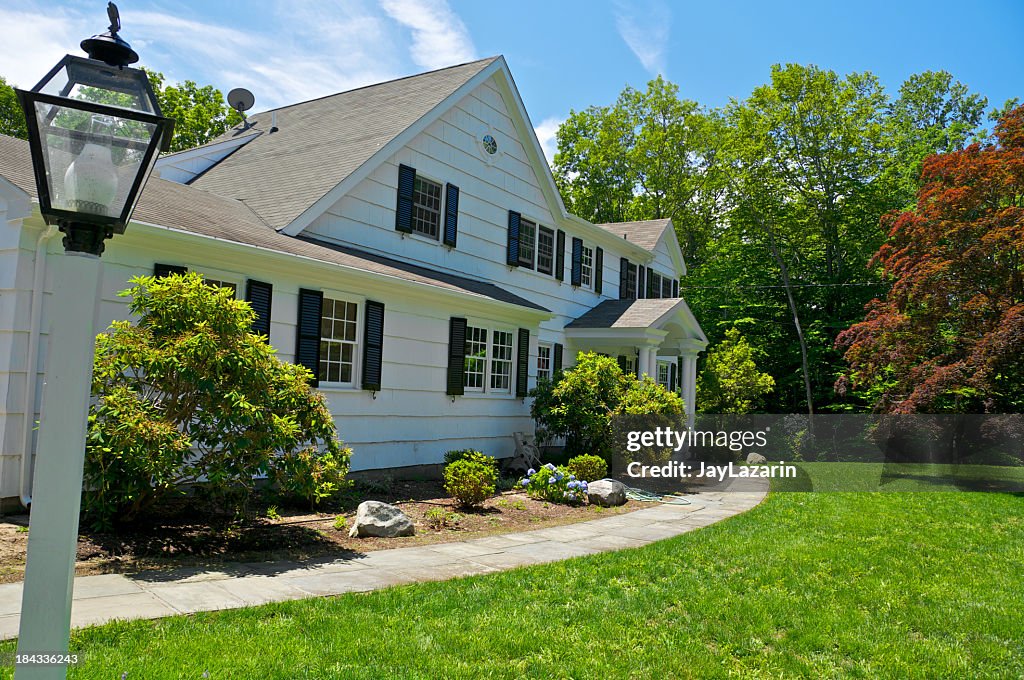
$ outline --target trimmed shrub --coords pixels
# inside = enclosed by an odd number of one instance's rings
[[[445,466],[460,460],[470,460],[490,465],[497,468],[498,463],[496,459],[479,451],[471,449],[464,449],[460,450],[451,450],[445,453],[444,458]]]
[[[546,500],[550,502],[574,505],[581,504],[587,499],[587,481],[577,480],[576,476],[564,467],[557,467],[548,462],[538,470],[529,470],[526,477],[521,480],[520,484],[531,497]]]
[[[607,464],[604,459],[599,456],[589,454],[585,454],[570,459],[566,466],[569,472],[579,480],[588,481],[593,481],[605,478],[607,475]]]
[[[495,494],[495,486],[497,479],[497,471],[495,465],[477,460],[462,459],[455,461],[444,467],[445,490],[462,505],[466,507],[476,506]]]

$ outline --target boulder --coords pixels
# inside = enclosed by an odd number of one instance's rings
[[[388,537],[409,536],[414,534],[414,526],[411,520],[398,507],[379,501],[364,501],[358,506],[356,518],[349,534],[350,537]]]
[[[626,488],[623,483],[612,479],[603,479],[595,481],[589,483],[587,489],[588,499],[591,504],[607,507],[619,506],[625,504],[627,500],[626,493]]]
[[[749,465],[757,465],[764,464],[768,461],[764,456],[756,452],[752,452],[747,455],[746,462]]]

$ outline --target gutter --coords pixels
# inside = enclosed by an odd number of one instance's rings
[[[49,225],[41,232],[37,240],[33,268],[33,281],[30,316],[29,340],[26,367],[26,384],[23,405],[22,439],[20,469],[19,500],[22,506],[28,509],[31,503],[31,477],[33,453],[31,444],[35,418],[35,407],[38,373],[38,358],[42,305],[48,242],[58,231],[55,226]]]

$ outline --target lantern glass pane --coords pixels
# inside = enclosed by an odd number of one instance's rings
[[[146,153],[156,133],[157,125],[121,116],[98,114],[65,106],[36,102],[35,109],[52,208],[117,219],[123,214]]]
[[[50,78],[35,89],[47,94],[99,104],[118,107],[149,114],[156,114],[157,108],[145,73],[138,69],[120,69],[98,62],[81,59],[71,59]]]

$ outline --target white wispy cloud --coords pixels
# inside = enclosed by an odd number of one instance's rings
[[[553,117],[549,117],[540,122],[534,129],[549,165],[553,165],[554,156],[557,151],[557,131],[560,126],[565,120],[565,118]]]
[[[626,3],[619,0],[615,4],[616,27],[620,36],[648,72],[654,75],[665,72],[665,61],[670,33],[672,14],[667,4],[662,0],[648,0],[644,2],[634,2]]]
[[[380,0],[380,6],[392,19],[411,30],[412,38],[411,57],[416,64],[427,69],[433,69],[474,60],[476,56],[476,51],[465,25],[448,4],[446,0]]]
[[[472,60],[476,54],[465,25],[444,0],[431,0],[420,3],[400,0],[276,0],[263,10],[266,28],[241,30],[225,24],[205,21],[191,14],[173,14],[145,7],[122,7],[122,35],[141,53],[143,65],[164,73],[171,82],[189,79],[213,85],[225,93],[236,86],[253,90],[258,111],[371,84],[408,74],[409,61],[419,67],[431,69]],[[78,54],[79,41],[106,28],[104,12],[85,9],[76,4],[54,7],[41,0],[6,0],[0,10],[0,26],[5,26],[4,49],[0,51],[0,75],[23,87],[31,87],[67,52]]]

